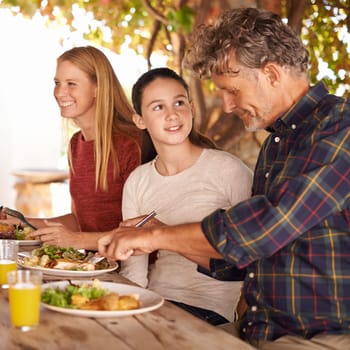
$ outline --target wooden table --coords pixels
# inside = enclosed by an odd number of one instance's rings
[[[19,349],[26,350],[110,350],[130,350],[193,349],[228,350],[233,349],[242,350],[254,349],[250,345],[222,330],[210,325],[173,305],[166,301],[159,309],[142,314],[132,316],[108,318],[89,318],[73,316],[41,308],[40,323],[36,329],[28,332],[22,332],[16,329],[12,329],[10,323],[8,299],[8,290],[0,290],[0,349],[15,350]],[[116,272],[112,272],[98,276],[98,280],[132,284]],[[45,282],[59,279],[51,276],[44,276]]]

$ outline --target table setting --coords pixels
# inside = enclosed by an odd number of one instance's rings
[[[39,240],[15,239],[6,238],[0,239],[0,341],[3,347],[10,350],[15,349],[95,349],[99,346],[124,349],[253,349],[250,345],[220,329],[210,325],[175,306],[153,291],[140,287],[118,274],[118,262],[103,260],[95,264],[90,263],[93,253],[71,248],[64,248],[43,246]],[[156,213],[150,213],[151,219]]]

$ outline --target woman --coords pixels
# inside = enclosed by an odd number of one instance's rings
[[[196,131],[193,126],[193,108],[189,98],[188,86],[184,80],[173,71],[167,68],[158,68],[149,71],[142,75],[133,87],[132,98],[135,112],[133,119],[137,127],[148,132],[157,152],[157,158],[136,168],[130,175],[124,187],[122,204],[124,220],[140,216],[155,210],[159,221],[168,225],[199,221],[218,208],[228,208],[251,195],[252,172],[237,158],[231,154],[217,149],[211,141]],[[207,276],[197,271],[197,265],[190,260],[191,257],[185,257],[169,251],[160,250],[154,265],[150,265],[148,255],[134,256],[121,263],[121,274],[142,286],[155,291],[184,309],[214,325],[228,322],[233,320],[234,311],[240,295],[241,282],[223,282]]]
[[[41,228],[32,233],[32,237],[39,237],[45,243],[65,247],[70,247],[90,249],[97,249],[97,241],[101,234],[95,231],[106,231],[118,226],[122,218],[121,211],[122,190],[125,182],[131,171],[141,163],[140,145],[141,141],[140,133],[133,124],[131,119],[133,110],[127,99],[108,59],[101,51],[91,46],[74,48],[65,52],[58,58],[55,79],[54,95],[60,109],[62,117],[72,121],[81,129],[71,137],[69,148],[69,184],[72,203],[72,212],[66,215],[49,219],[44,223],[42,219],[28,219],[31,223]]]

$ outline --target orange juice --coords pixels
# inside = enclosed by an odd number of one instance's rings
[[[40,307],[41,295],[41,286],[28,283],[24,283],[22,284],[10,285],[9,292],[10,310],[11,318],[11,322],[13,326],[18,327],[23,327],[28,328],[36,326],[39,322]]]
[[[10,260],[6,259],[0,259],[0,284],[7,284],[7,272],[12,271],[17,269],[17,265],[15,261]]]

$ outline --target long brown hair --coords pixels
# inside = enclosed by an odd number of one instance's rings
[[[113,134],[117,132],[135,138],[139,145],[141,141],[141,133],[135,126],[132,121],[133,110],[113,69],[110,62],[103,52],[98,49],[90,46],[84,47],[75,47],[63,53],[57,60],[57,64],[64,61],[69,61],[88,75],[91,81],[95,83],[97,87],[95,125],[95,140],[94,145],[96,175],[95,178],[95,185],[96,189],[99,187],[104,190],[108,190],[107,177],[107,172],[109,160],[113,162],[114,176],[118,175],[120,171],[118,157],[117,158],[118,151],[113,141]],[[72,163],[71,167],[74,172],[73,164]]]

